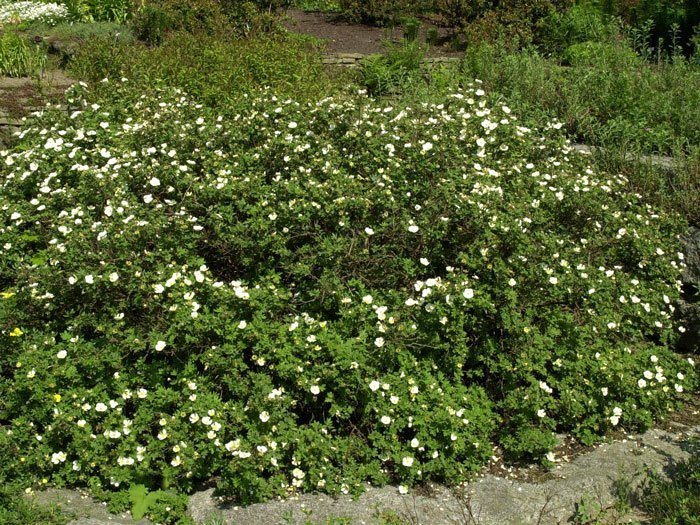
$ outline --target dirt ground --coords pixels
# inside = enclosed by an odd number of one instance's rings
[[[403,37],[403,31],[402,27],[386,28],[363,24],[350,24],[340,19],[337,14],[313,12],[306,12],[290,8],[286,13],[283,22],[284,27],[291,31],[307,34],[326,41],[328,53],[351,53],[370,54],[385,51],[388,43],[401,41]],[[428,49],[428,56],[436,57],[445,56],[459,57],[463,53],[435,44]],[[426,42],[428,30],[432,27],[437,28],[439,40],[446,40],[450,32],[444,28],[438,28],[423,22],[419,31],[418,42]]]

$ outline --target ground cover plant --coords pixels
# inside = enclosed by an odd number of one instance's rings
[[[440,102],[401,108],[355,93],[302,103],[254,91],[214,110],[182,92],[166,88],[141,95],[127,79],[108,82],[98,101],[87,92],[73,94],[71,114],[49,111],[1,156],[0,229],[0,364],[2,469],[20,479],[89,486],[99,492],[130,489],[163,494],[158,521],[168,522],[167,509],[183,509],[177,491],[190,491],[201,481],[215,480],[220,491],[245,504],[299,491],[357,492],[365,482],[409,485],[428,480],[455,483],[466,479],[490,458],[492,444],[500,444],[511,457],[548,461],[556,431],[570,431],[586,444],[614,428],[643,429],[676,405],[677,395],[696,386],[692,364],[670,350],[682,327],[673,317],[684,259],[678,239],[685,221],[645,203],[623,176],[601,172],[567,147],[557,121],[540,130],[522,127],[505,104],[491,105],[479,82],[444,96]]]

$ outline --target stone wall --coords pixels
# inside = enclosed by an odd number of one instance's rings
[[[356,67],[365,58],[370,55],[355,53],[330,53],[324,55],[322,59],[323,64],[332,66],[349,67]],[[434,66],[442,64],[457,63],[462,59],[458,57],[428,57],[424,59],[424,63],[430,66]]]

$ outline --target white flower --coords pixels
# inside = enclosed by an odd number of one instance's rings
[[[419,230],[419,226],[415,225],[411,225],[408,227],[408,231],[412,233],[417,233]]]
[[[640,378],[637,383],[639,388],[643,388],[646,387],[647,383],[645,379],[641,378]]]
[[[267,422],[270,418],[270,416],[268,412],[266,411],[264,411],[259,414],[259,418],[263,423]]]
[[[60,350],[56,355],[56,356],[58,359],[62,359],[66,358],[67,354],[67,351],[65,350]]]
[[[380,388],[380,384],[378,381],[374,380],[369,385],[370,390],[374,392],[375,391],[376,391]]]
[[[511,278],[508,282],[509,286],[514,287],[517,283],[515,279]]]
[[[433,144],[430,142],[425,142],[422,147],[422,151],[425,152],[429,151],[433,148]]]
[[[408,494],[408,489],[407,487],[403,485],[399,485],[398,489],[399,493],[403,495]]]
[[[292,472],[292,476],[297,479],[302,479],[305,477],[305,473],[300,469],[299,468],[295,468]]]
[[[419,441],[417,438],[413,438],[410,443],[410,446],[413,448],[417,448],[419,445]]]
[[[106,412],[107,410],[107,406],[103,403],[100,402],[95,405],[95,411],[98,412]]]
[[[143,198],[144,203],[148,204],[152,202],[153,200],[153,196],[150,194],[146,194],[148,195],[144,195]]]
[[[94,279],[93,275],[86,275],[84,279],[87,284],[92,284],[94,283]]]
[[[366,295],[362,297],[362,302],[366,304],[371,304],[373,301],[373,297],[370,295]]]
[[[389,425],[391,422],[392,421],[391,417],[384,415],[386,416],[382,416],[380,420],[384,425]]]
[[[310,392],[315,396],[319,394],[320,393],[320,389],[318,385],[312,385],[310,388]]]
[[[240,329],[245,329],[247,326],[247,322],[244,320],[243,320],[239,322],[238,327]]]
[[[142,388],[141,388],[137,391],[137,397],[141,399],[143,399],[147,397],[147,395],[148,391],[146,389]]]
[[[558,279],[555,277],[553,276],[549,278],[549,282],[553,285],[559,284],[558,283]]]
[[[379,337],[375,339],[374,343],[376,347],[380,348],[383,346],[384,346],[385,341],[384,340],[382,337]]]
[[[53,453],[51,457],[51,461],[53,464],[57,464],[65,462],[67,458],[67,456],[65,452],[60,451],[60,452]]]
[[[414,461],[414,458],[410,456],[407,456],[402,458],[402,465],[409,468],[413,465]]]
[[[182,463],[181,459],[179,455],[176,455],[171,462],[171,464],[173,467],[177,467],[178,466]]]
[[[546,411],[543,409],[539,409],[537,412],[537,416],[540,418],[542,418],[546,417]]]
[[[422,264],[423,266],[427,266],[431,263],[430,262],[427,258],[422,257],[424,258],[420,258],[420,264]]]
[[[117,272],[111,272],[109,276],[109,280],[112,282],[116,282],[119,278],[119,276]]]
[[[375,234],[373,233],[375,233],[373,229],[369,227],[366,227],[364,230],[366,234],[370,236]]]
[[[466,299],[470,299],[474,297],[474,290],[470,288],[468,288],[463,291],[463,295]]]
[[[166,347],[166,342],[161,340],[159,340],[155,345],[155,349],[159,352],[165,349]]]
[[[156,177],[154,177],[150,179],[149,184],[154,187],[160,186],[160,180]]]

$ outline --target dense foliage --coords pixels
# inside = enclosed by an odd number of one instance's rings
[[[554,431],[570,430],[586,443],[613,428],[642,429],[673,406],[678,393],[695,386],[692,365],[668,350],[682,329],[673,317],[683,259],[677,238],[683,222],[644,203],[623,177],[599,172],[566,146],[555,121],[541,131],[521,127],[507,106],[491,106],[478,82],[435,103],[399,108],[359,95],[301,104],[265,93],[251,94],[216,112],[173,90],[140,95],[125,80],[111,84],[98,104],[79,92],[71,102],[77,109],[69,115],[48,110],[11,151],[1,152],[0,231],[0,376],[3,467],[17,476],[46,476],[58,484],[189,489],[215,475],[222,492],[248,503],[299,490],[357,491],[363,482],[412,484],[423,480],[462,481],[487,461],[495,442],[513,456],[544,459],[555,442]]]

